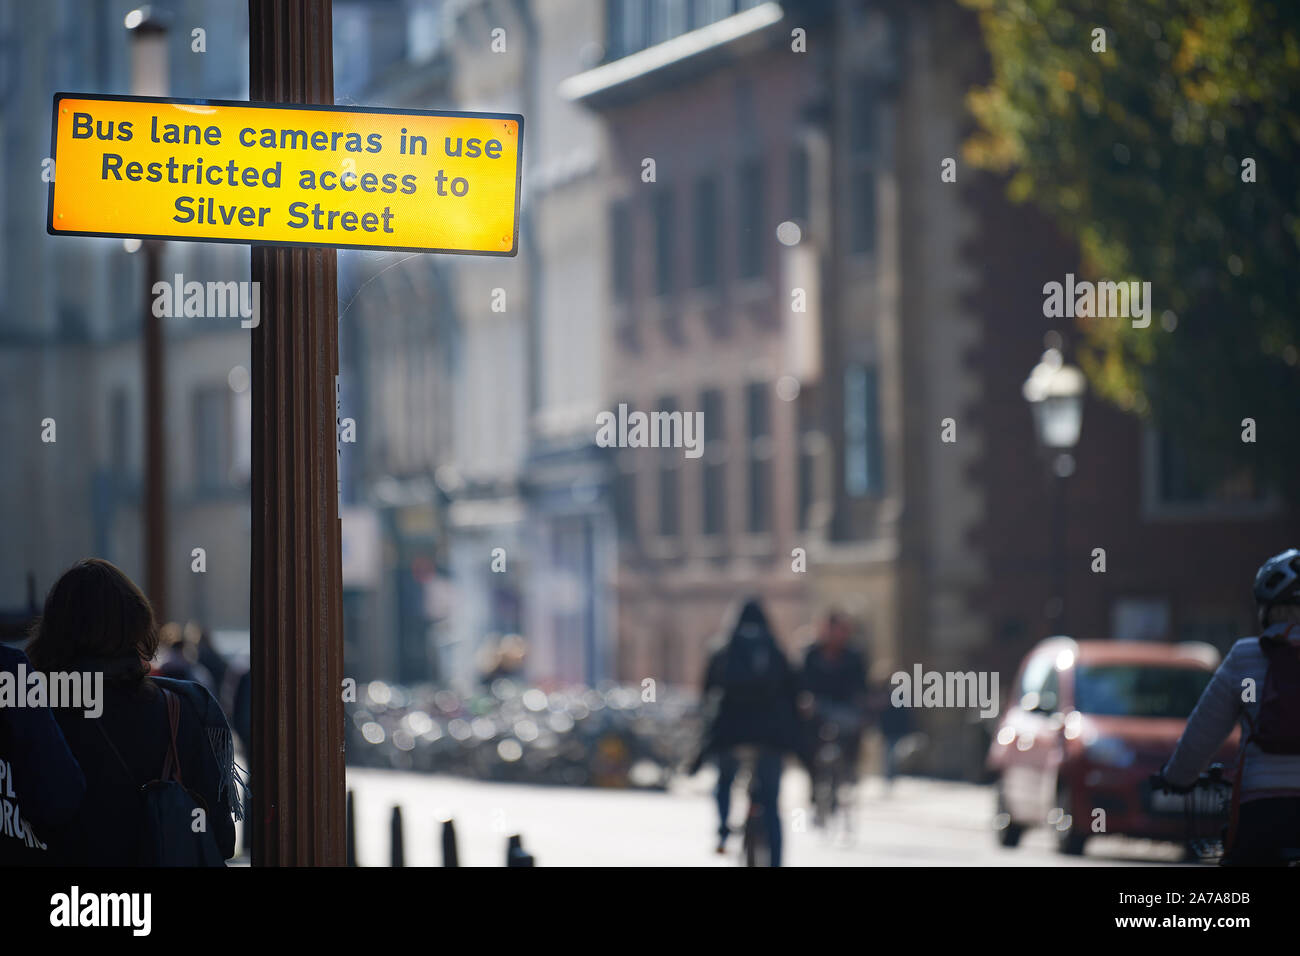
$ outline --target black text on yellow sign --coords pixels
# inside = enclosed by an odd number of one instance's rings
[[[52,149],[56,172],[49,188],[48,232],[56,234],[363,248],[510,256],[517,254],[523,118],[516,114],[399,110],[330,106],[266,105],[235,102],[61,93],[54,96]]]

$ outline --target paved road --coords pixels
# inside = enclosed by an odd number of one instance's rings
[[[740,848],[722,857],[712,852],[714,813],[709,772],[677,782],[667,793],[526,786],[372,769],[348,768],[348,784],[356,798],[358,859],[362,866],[388,866],[391,807],[402,805],[407,865],[441,865],[441,819],[455,818],[462,866],[503,866],[507,834],[519,832],[540,866],[735,866]],[[859,787],[857,823],[850,838],[831,837],[808,826],[807,777],[792,767],[783,779],[781,802],[786,835],[786,866],[963,866],[1149,865],[1174,859],[1172,846],[1104,837],[1093,839],[1083,859],[1056,855],[1045,832],[1030,832],[1015,851],[998,848],[990,831],[991,793],[984,787],[903,777],[886,796],[879,780],[872,778]],[[740,813],[744,798],[738,790],[732,818]]]

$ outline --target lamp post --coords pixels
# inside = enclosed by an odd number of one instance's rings
[[[1048,602],[1047,613],[1051,633],[1065,634],[1066,572],[1066,479],[1074,472],[1075,464],[1072,449],[1077,445],[1081,431],[1086,380],[1078,367],[1065,364],[1059,345],[1059,337],[1053,334],[1049,339],[1049,345],[1023,385],[1022,393],[1032,410],[1038,442],[1048,461],[1054,490],[1053,550],[1054,554],[1054,592]]]
[[[167,619],[167,498],[164,399],[165,384],[163,361],[164,344],[161,321],[151,307],[153,285],[161,275],[162,243],[157,240],[143,240],[140,247],[144,253],[143,279],[142,356],[144,387],[145,452],[144,485],[144,546],[146,569],[146,590],[159,622]],[[160,14],[146,6],[130,11],[123,20],[131,39],[131,88],[134,95],[164,96],[168,83],[167,23]]]

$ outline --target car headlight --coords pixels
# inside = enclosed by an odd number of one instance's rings
[[[1102,765],[1119,768],[1124,768],[1132,766],[1136,760],[1136,751],[1121,739],[1113,737],[1102,737],[1085,748],[1085,756],[1091,762]]]

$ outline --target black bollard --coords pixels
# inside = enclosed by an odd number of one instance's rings
[[[448,819],[443,822],[442,836],[443,867],[459,867],[457,840],[453,820]]]
[[[506,867],[535,867],[534,857],[522,848],[521,836],[517,834],[509,837],[507,849],[506,862]]]
[[[391,828],[391,867],[404,867],[404,859],[401,806],[394,806],[392,811]]]
[[[356,856],[356,851],[354,791],[348,790],[346,800],[345,856],[345,865],[349,867],[357,867]]]

